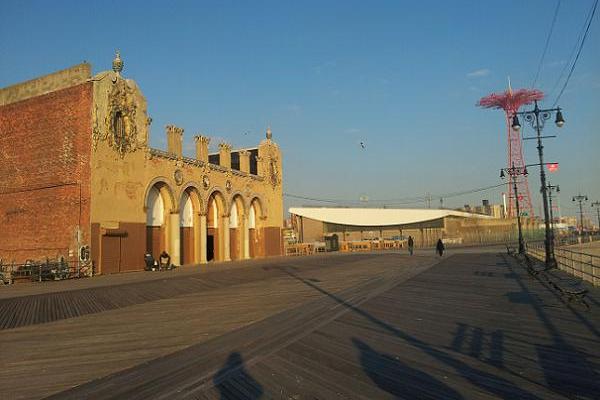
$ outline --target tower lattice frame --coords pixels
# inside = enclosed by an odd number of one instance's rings
[[[521,106],[529,104],[535,101],[543,99],[544,95],[540,90],[534,89],[521,89],[514,91],[509,87],[507,91],[500,93],[494,93],[480,99],[477,105],[486,108],[502,109],[505,113],[505,118],[507,130],[507,168],[513,167],[524,170],[526,164],[523,156],[522,143],[520,133],[512,128],[512,118],[518,111]],[[533,218],[534,214],[528,182],[527,176],[521,175],[517,182],[517,188],[519,195],[520,208],[523,215],[527,214],[528,217]],[[516,212],[513,201],[515,195],[512,183],[509,179],[508,185],[509,203],[507,214],[510,217],[515,217]]]

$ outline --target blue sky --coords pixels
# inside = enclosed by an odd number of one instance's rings
[[[192,154],[191,136],[199,132],[228,141],[236,147],[252,146],[262,138],[269,123],[284,154],[284,191],[310,197],[356,200],[363,194],[372,199],[394,199],[460,191],[499,183],[499,168],[506,165],[506,135],[501,111],[479,109],[474,104],[485,94],[506,89],[508,75],[514,88],[531,86],[554,13],[555,1],[341,1],[172,2],[134,1],[103,2],[29,1],[5,1],[0,2],[0,88],[88,60],[96,73],[110,68],[115,48],[120,49],[125,63],[124,75],[136,80],[147,98],[153,123],[151,145],[165,148],[164,125],[172,123],[184,127],[187,153]],[[559,102],[567,122],[562,131],[549,124],[543,133],[559,135],[545,143],[546,160],[560,162],[560,172],[550,175],[551,182],[560,184],[563,214],[575,214],[569,197],[581,191],[600,202],[600,51],[600,23],[596,14],[584,49],[568,87]],[[573,48],[593,0],[563,1],[537,86],[550,93]],[[499,203],[501,189],[444,200],[445,207],[479,202],[483,197]],[[539,174],[532,171],[529,184],[538,206]],[[537,163],[535,144],[525,142],[526,162]],[[318,203],[286,198],[286,206]],[[551,106],[558,91],[544,105]]]

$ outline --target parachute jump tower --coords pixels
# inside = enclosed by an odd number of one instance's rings
[[[512,118],[518,111],[521,106],[529,104],[537,100],[541,100],[544,96],[543,92],[536,89],[520,89],[513,92],[510,83],[507,91],[500,93],[494,93],[480,99],[477,105],[484,108],[504,109],[508,136],[508,153],[507,168],[514,167],[520,169],[525,167],[525,163],[523,155],[521,137],[519,133],[512,128]],[[523,175],[517,182],[517,186],[519,195],[520,209],[530,217],[534,216],[531,198],[528,183],[527,176]],[[508,217],[515,217],[516,211],[513,206],[513,202],[509,200]],[[508,187],[509,199],[514,198],[512,182],[508,182]]]

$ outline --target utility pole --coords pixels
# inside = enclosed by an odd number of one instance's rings
[[[583,202],[588,201],[588,199],[587,195],[581,195],[581,193],[580,192],[577,196],[573,196],[572,200],[573,202],[577,201],[579,203],[580,219],[579,235],[582,236],[584,227],[583,224],[583,210],[582,206]]]
[[[596,208],[597,209],[598,227],[599,231],[600,229],[600,201],[596,201],[591,203],[591,206]]]

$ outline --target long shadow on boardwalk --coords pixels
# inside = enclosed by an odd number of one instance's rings
[[[213,379],[213,383],[219,392],[222,400],[242,398],[249,400],[259,399],[263,394],[263,387],[245,370],[243,358],[239,352],[232,352],[229,356],[225,364],[215,375]]]
[[[448,353],[432,347],[427,343],[383,321],[359,308],[347,303],[342,299],[307,280],[284,268],[286,273],[327,296],[389,332],[436,359],[442,363],[451,367],[471,384],[491,394],[504,398],[511,398],[525,400],[541,400],[541,398],[532,393],[520,388],[509,381],[501,377],[475,368],[455,358]]]
[[[569,344],[561,334],[550,318],[544,311],[540,301],[527,302],[534,310],[538,318],[542,323],[552,338],[553,344],[549,345],[535,345],[539,362],[544,374],[547,385],[553,390],[568,397],[597,399],[600,393],[600,377],[594,371],[594,365],[588,361],[586,356]],[[514,278],[521,290],[520,294],[526,298],[535,298],[510,264],[505,264],[515,276]],[[587,319],[569,306],[569,308],[586,327],[591,328],[592,333],[597,337],[597,331]]]
[[[472,327],[463,323],[458,323],[454,338],[452,342],[451,349],[456,352],[466,354],[474,358],[490,364],[498,368],[504,368],[503,354],[504,350],[504,332],[501,330],[495,330],[489,333],[485,332],[481,327]]]
[[[409,366],[398,359],[390,355],[378,352],[367,344],[359,339],[353,337],[352,341],[354,345],[360,352],[360,361],[362,368],[365,372],[378,387],[400,398],[419,399],[438,399],[459,400],[464,398],[459,393],[442,382],[430,375]]]

